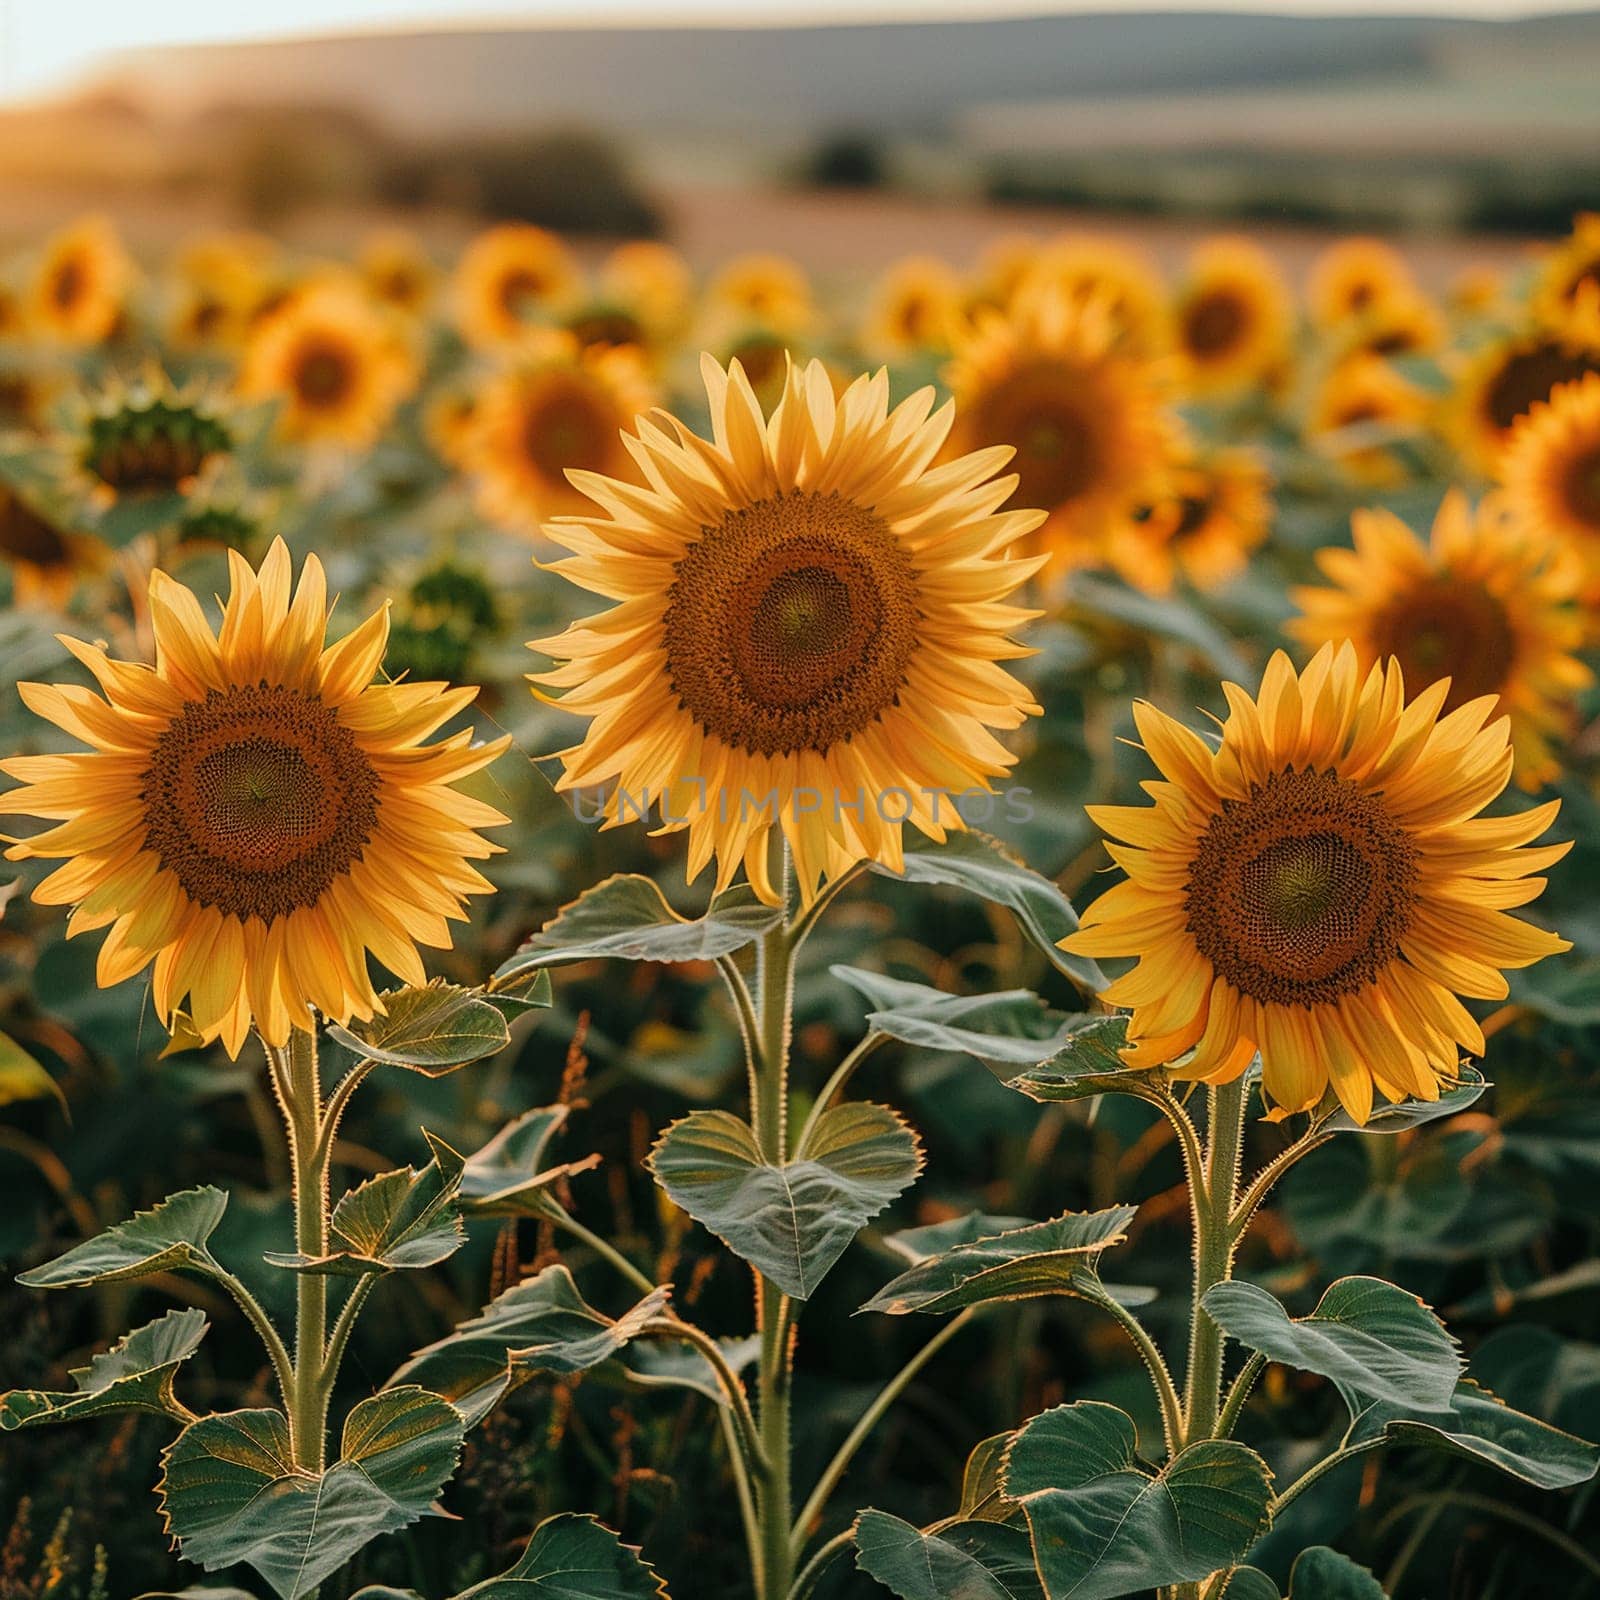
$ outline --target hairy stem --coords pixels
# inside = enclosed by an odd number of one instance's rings
[[[1193,1210],[1195,1275],[1185,1398],[1185,1444],[1216,1436],[1219,1414],[1225,1336],[1201,1304],[1208,1289],[1230,1277],[1236,1240],[1231,1222],[1237,1192],[1248,1089],[1247,1079],[1242,1075],[1237,1080],[1210,1088],[1205,1168],[1200,1183],[1191,1185],[1191,1205]]]

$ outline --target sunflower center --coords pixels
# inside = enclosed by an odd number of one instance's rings
[[[570,320],[567,327],[581,346],[587,349],[606,349],[636,346],[644,343],[639,321],[624,309],[597,309]]]
[[[1452,682],[1443,708],[1448,711],[1483,695],[1500,693],[1515,664],[1518,638],[1502,600],[1474,581],[1443,576],[1418,583],[1389,603],[1374,619],[1373,640],[1379,657],[1394,656],[1399,662],[1409,690],[1414,692],[1447,676]]]
[[[294,369],[294,386],[297,396],[303,403],[316,408],[330,408],[336,406],[348,396],[354,382],[354,369],[346,351],[330,342],[317,340],[309,342],[302,350]]]
[[[840,495],[791,492],[727,514],[719,528],[708,528],[678,563],[663,623],[669,674],[683,707],[705,730],[741,750],[768,755],[811,749],[822,752],[864,730],[896,699],[916,644],[918,620],[916,581],[909,557],[881,519]]]
[[[74,257],[69,257],[58,264],[50,282],[50,300],[60,311],[69,311],[76,305],[84,292],[86,277],[82,262]]]
[[[1211,516],[1214,502],[1211,495],[1183,495],[1178,502],[1179,515],[1171,535],[1172,539],[1180,540],[1197,532],[1207,523]]]
[[[1189,928],[1201,952],[1238,991],[1262,1003],[1310,1006],[1332,1002],[1371,983],[1398,956],[1416,894],[1416,850],[1404,829],[1387,814],[1380,798],[1331,772],[1288,770],[1274,774],[1242,800],[1225,802],[1201,838],[1191,862],[1185,901]]]
[[[510,317],[519,318],[525,315],[542,296],[546,286],[543,278],[528,267],[520,267],[508,271],[501,277],[498,287],[498,297],[502,310]]]
[[[1600,371],[1600,356],[1567,348],[1555,341],[1547,340],[1509,355],[1490,383],[1485,394],[1484,408],[1494,427],[1502,431],[1509,429],[1538,402],[1548,401],[1554,389],[1560,385],[1578,380],[1595,371]]]
[[[1101,475],[1100,433],[1093,413],[1094,391],[1075,373],[1059,364],[1047,363],[1019,371],[978,399],[972,424],[975,436],[984,442],[1012,444],[1017,451],[1009,467],[1020,477],[1015,503],[1048,510],[1076,499],[1094,488]]]
[[[369,759],[329,706],[293,687],[260,684],[211,691],[203,701],[190,702],[158,738],[143,780],[146,844],[176,876],[189,899],[245,921],[254,915],[266,923],[316,903],[359,858],[376,825],[379,778]]]
[[[1184,311],[1183,326],[1185,347],[1193,354],[1203,359],[1217,357],[1233,349],[1247,329],[1248,317],[1246,309],[1239,296],[1228,290],[1216,289],[1197,296]]]
[[[0,554],[41,567],[53,567],[68,560],[68,546],[61,532],[37,514],[13,492],[0,487]]]
[[[524,413],[522,436],[524,453],[540,476],[559,485],[566,484],[565,472],[571,468],[601,469],[607,464],[611,443],[618,433],[619,419],[593,395],[579,385],[562,382],[543,394],[531,398]]]
[[[1565,475],[1564,488],[1567,505],[1576,518],[1593,528],[1600,529],[1600,445],[1586,451],[1573,459]]]

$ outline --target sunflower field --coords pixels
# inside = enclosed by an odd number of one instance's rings
[[[1208,238],[1175,274],[1093,234],[1007,238],[975,264],[907,258],[870,281],[817,282],[790,259],[749,254],[704,274],[659,241],[591,252],[525,223],[490,226],[447,260],[394,231],[335,261],[231,231],[137,260],[108,220],[88,216],[8,264],[0,288],[0,1259],[0,1600],[649,1600],[1117,1600],[1492,1600],[1600,1595],[1600,839],[1600,215],[1510,270],[1428,283],[1384,240],[1331,242],[1301,282],[1248,236]]]

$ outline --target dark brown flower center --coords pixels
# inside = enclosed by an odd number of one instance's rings
[[[1563,481],[1564,498],[1569,509],[1575,518],[1600,534],[1600,444],[1576,456],[1567,467]]]
[[[86,290],[87,277],[82,260],[74,254],[60,261],[54,269],[50,279],[48,292],[50,300],[57,309],[63,312],[69,312],[76,306]]]
[[[63,565],[69,560],[69,548],[63,533],[37,513],[11,490],[0,486],[0,556],[47,568]]]
[[[267,922],[318,903],[334,882],[359,859],[377,824],[379,777],[366,754],[327,704],[294,688],[261,684],[209,692],[203,701],[190,702],[157,739],[142,784],[147,845],[176,876],[189,899],[245,921],[253,916]]]
[[[1009,469],[1020,477],[1015,504],[1051,511],[1091,491],[1101,479],[1103,454],[1101,424],[1094,411],[1095,390],[1070,368],[1056,362],[1041,362],[1020,369],[976,398],[970,424],[975,440],[982,445],[1011,444],[1016,452]]]
[[[518,318],[525,316],[546,292],[547,284],[543,276],[527,267],[517,267],[505,272],[498,281],[497,296],[501,308],[509,317]]]
[[[567,327],[583,348],[605,349],[638,346],[644,342],[640,325],[636,318],[624,310],[602,308],[589,311],[570,320]]]
[[[719,528],[707,528],[678,564],[663,623],[669,676],[684,708],[703,728],[738,749],[768,755],[810,749],[822,752],[864,730],[895,701],[916,644],[919,618],[915,574],[906,552],[879,517],[841,496],[791,492],[728,514]]]
[[[565,486],[567,469],[604,470],[613,457],[622,421],[608,402],[582,382],[557,379],[529,396],[523,414],[521,432],[522,446],[528,461],[546,481]]]
[[[1386,813],[1381,799],[1332,772],[1286,770],[1273,775],[1241,801],[1227,800],[1201,837],[1191,862],[1185,901],[1188,929],[1215,970],[1241,993],[1259,1002],[1309,1007],[1335,1001],[1370,984],[1398,955],[1416,896],[1417,854],[1409,835]]]
[[[1214,359],[1233,350],[1247,332],[1250,320],[1247,306],[1238,294],[1231,290],[1219,288],[1197,295],[1184,310],[1182,322],[1184,344],[1189,352],[1202,360]]]
[[[1482,695],[1500,693],[1515,666],[1518,638],[1502,601],[1478,583],[1446,575],[1424,579],[1391,599],[1373,620],[1373,640],[1379,657],[1394,656],[1400,663],[1408,692],[1413,693],[1446,676],[1452,681],[1444,706],[1446,712]]]
[[[314,338],[305,343],[297,353],[292,380],[297,397],[302,403],[317,409],[329,409],[337,406],[348,397],[354,386],[355,368],[348,349],[329,340]]]
[[[1547,340],[1511,353],[1489,383],[1484,400],[1485,411],[1496,430],[1508,430],[1538,402],[1548,401],[1555,388],[1600,370],[1600,354],[1570,349],[1555,341]]]

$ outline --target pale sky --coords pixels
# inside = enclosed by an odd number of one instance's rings
[[[1017,0],[0,0],[0,99],[51,93],[90,73],[106,57],[129,48],[427,26],[502,26],[524,22],[572,22],[586,25],[718,21],[746,24],[1128,10],[1229,9],[1300,13],[1439,13],[1500,17],[1589,7],[1595,0],[1242,0]]]

